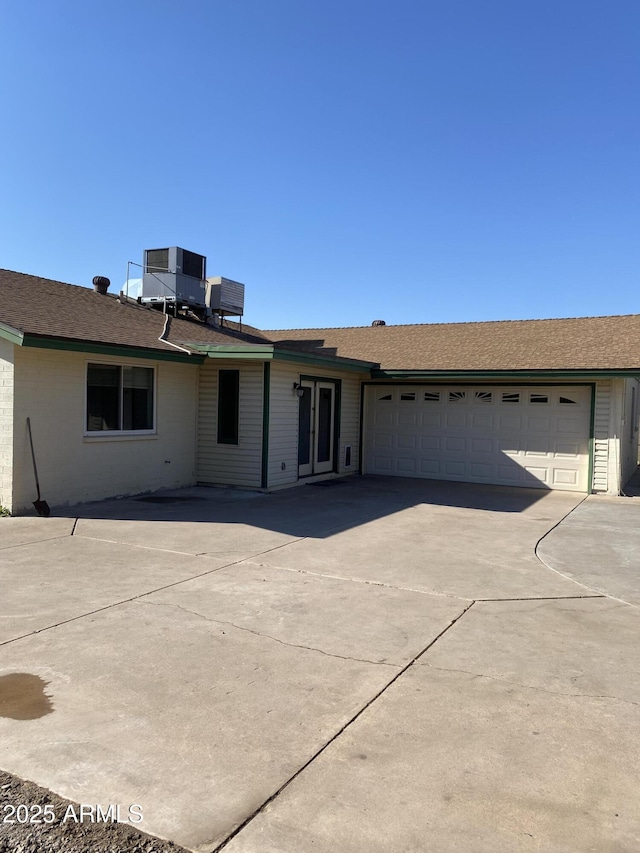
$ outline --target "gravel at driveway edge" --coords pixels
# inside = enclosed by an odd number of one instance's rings
[[[163,841],[147,835],[129,824],[112,821],[109,814],[107,821],[92,822],[86,811],[82,822],[74,820],[73,815],[80,816],[80,806],[30,782],[22,780],[8,773],[0,771],[0,853],[188,853],[184,849],[171,842]],[[108,807],[103,805],[103,815]]]

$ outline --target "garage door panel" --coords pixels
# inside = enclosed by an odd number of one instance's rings
[[[466,428],[466,413],[454,412],[452,413],[446,413],[444,421],[446,427],[451,430]]]
[[[522,474],[522,470],[519,466],[498,464],[496,467],[497,476],[496,480],[499,484],[516,485],[521,478]]]
[[[420,448],[425,451],[440,451],[441,447],[441,437],[436,435],[430,435],[424,436],[424,435],[420,437]]]
[[[416,426],[418,423],[418,416],[416,412],[401,411],[398,412],[397,421],[398,426]]]
[[[374,435],[374,446],[377,448],[392,448],[394,438],[393,434],[382,433],[377,431]]]
[[[521,430],[522,426],[522,418],[518,415],[505,415],[501,414],[498,418],[498,431],[509,430]]]
[[[444,459],[444,473],[448,476],[459,478],[464,477],[465,471],[465,463],[461,461],[455,461]]]
[[[469,467],[471,476],[474,478],[479,478],[483,481],[493,475],[492,465],[484,463],[472,462]]]
[[[591,388],[578,386],[544,387],[465,387],[385,386],[368,390],[365,417],[365,470],[372,473],[390,474],[583,491],[587,490]]]
[[[416,460],[412,458],[404,457],[397,457],[396,469],[399,474],[410,475],[416,473]]]
[[[413,435],[399,435],[397,438],[397,447],[400,449],[416,449],[417,443],[419,439],[419,436]]]
[[[499,453],[507,455],[516,455],[520,453],[520,440],[512,437],[507,438],[498,438],[496,443]]]
[[[464,438],[452,436],[445,436],[444,441],[444,447],[445,451],[463,453],[466,451],[466,439]]]
[[[555,468],[553,471],[553,483],[560,486],[565,485],[577,485],[577,471],[567,469]]]
[[[493,429],[494,423],[494,415],[491,413],[484,412],[480,413],[473,413],[471,416],[471,424],[474,430],[482,430]]]
[[[421,422],[424,427],[430,427],[441,428],[442,424],[442,414],[439,412],[427,411],[421,413]]]
[[[567,433],[574,434],[579,431],[580,423],[580,419],[576,418],[569,418],[559,417],[556,421],[556,433]]]
[[[390,408],[389,410],[377,409],[375,412],[374,421],[376,426],[380,428],[385,427],[394,427],[394,412]]]
[[[564,444],[556,443],[554,453],[555,458],[563,458],[565,457],[574,458],[579,457],[580,449],[578,444]]]
[[[478,454],[482,455],[491,454],[494,452],[494,443],[492,439],[486,438],[471,438],[471,451],[474,455]]]
[[[372,462],[373,460],[373,465],[378,473],[393,473],[393,461],[391,457],[383,456],[374,456]]]
[[[551,429],[551,419],[548,417],[534,417],[526,417],[525,429],[531,432],[549,432]]]

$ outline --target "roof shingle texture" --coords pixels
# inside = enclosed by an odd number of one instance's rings
[[[243,324],[242,329],[233,322],[220,329],[179,318],[171,318],[167,340],[188,348],[189,342],[216,345],[252,345],[270,343],[307,352],[373,362],[388,370],[461,371],[591,370],[640,370],[640,314],[562,319],[532,320],[261,331]],[[6,270],[0,270],[0,321],[27,334],[88,342],[145,348],[175,353],[176,349],[160,339],[166,319],[160,312],[127,302],[122,304],[112,295],[101,295],[91,289]]]
[[[610,369],[640,369],[640,315],[537,320],[503,321],[316,329],[268,330],[263,333],[276,341],[285,341],[310,351],[379,362],[381,367],[388,370],[471,371]]]
[[[120,303],[112,294],[102,295],[91,289],[6,270],[0,270],[0,322],[27,334],[98,343],[145,348],[176,353],[176,348],[159,339],[164,330],[165,316],[160,312],[129,302]],[[215,344],[265,343],[263,338],[251,333],[241,333],[234,329],[217,329],[179,318],[171,318],[167,339],[182,346],[187,341]]]

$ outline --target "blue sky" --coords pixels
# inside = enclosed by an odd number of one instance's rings
[[[439,322],[640,312],[640,120],[638,112],[640,5],[636,0],[314,0],[113,0],[97,2],[7,0],[0,11],[3,39],[0,74],[3,107],[0,265],[4,267],[88,286],[95,274],[109,275],[116,290],[125,280],[128,260],[141,262],[143,249],[176,245],[207,255],[209,272],[246,283],[245,321],[266,328],[367,325],[375,318],[392,323]]]

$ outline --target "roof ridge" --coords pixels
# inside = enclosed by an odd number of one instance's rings
[[[329,331],[354,330],[378,328],[405,328],[414,327],[419,328],[439,326],[458,326],[481,325],[510,324],[552,322],[563,322],[577,320],[600,320],[624,318],[640,317],[640,313],[632,314],[593,315],[566,317],[527,318],[513,319],[489,320],[446,321],[434,323],[408,323],[386,324],[382,326],[365,325],[322,327],[308,327],[273,329],[261,329],[262,333],[269,334],[285,332],[314,331]]]

